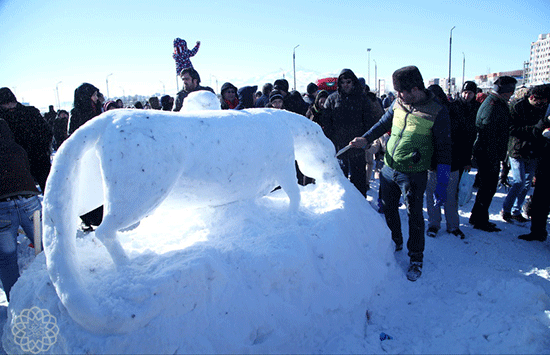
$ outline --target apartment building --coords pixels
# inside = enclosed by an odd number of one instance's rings
[[[548,34],[540,34],[537,41],[531,43],[531,48],[529,65],[526,74],[528,85],[537,85],[545,83],[550,83],[550,33]]]

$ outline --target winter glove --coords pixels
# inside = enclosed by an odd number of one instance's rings
[[[505,188],[505,190],[506,190],[511,187],[511,185],[508,180],[508,176],[505,174],[500,174],[498,186],[498,188]]]
[[[449,181],[450,173],[450,165],[446,164],[437,164],[437,182],[434,194],[434,206],[440,206],[446,202],[447,194],[446,192]]]
[[[539,122],[534,126],[538,129],[542,131],[543,131],[547,128],[550,128],[550,116],[540,119]]]

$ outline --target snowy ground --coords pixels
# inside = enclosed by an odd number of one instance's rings
[[[381,341],[381,352],[400,353],[547,353],[550,348],[550,313],[549,308],[550,282],[550,246],[548,242],[528,242],[516,239],[518,235],[529,233],[529,223],[523,225],[506,223],[498,216],[506,192],[502,189],[496,193],[491,206],[490,217],[502,231],[497,233],[489,233],[473,229],[467,222],[475,197],[459,211],[461,228],[467,237],[463,240],[445,232],[444,224],[435,239],[427,237],[422,278],[415,283],[399,280],[385,284],[385,292],[381,290],[379,302],[373,307],[378,310],[372,322],[376,331],[380,329],[394,337],[394,341]],[[404,267],[408,261],[405,252],[398,252],[395,257]],[[402,208],[402,219],[406,218]]]
[[[427,238],[422,277],[416,282],[410,282],[402,275],[386,279],[366,308],[369,316],[360,330],[350,329],[332,339],[326,339],[325,349],[315,349],[316,352],[333,353],[492,353],[496,354],[525,353],[548,353],[550,346],[550,242],[529,242],[518,240],[516,236],[529,232],[528,225],[508,224],[498,217],[505,191],[500,189],[494,199],[491,208],[491,218],[503,232],[488,233],[472,229],[467,222],[474,198],[460,211],[462,228],[467,238],[462,240],[444,232],[444,223],[437,239]],[[2,293],[0,307],[0,332],[7,318],[7,303]],[[404,270],[408,262],[405,250],[394,254],[398,265]],[[373,181],[369,194],[369,202],[376,201],[377,181]],[[385,333],[393,338],[381,341],[379,335]],[[401,215],[406,227],[405,210],[401,208]]]

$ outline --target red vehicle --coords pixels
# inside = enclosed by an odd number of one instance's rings
[[[338,87],[337,83],[338,79],[337,77],[328,77],[326,78],[318,79],[316,82],[317,87],[318,85],[319,90],[325,90],[329,92],[330,93],[335,92],[338,88]]]

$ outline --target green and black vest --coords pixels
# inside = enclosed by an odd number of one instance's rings
[[[411,106],[402,104],[398,99],[394,105],[394,114],[392,122],[391,135],[387,144],[387,148],[385,156],[385,163],[391,168],[400,172],[409,173],[421,172],[429,169],[431,164],[434,148],[432,130],[435,119],[443,107],[433,99],[429,99],[422,103]]]

